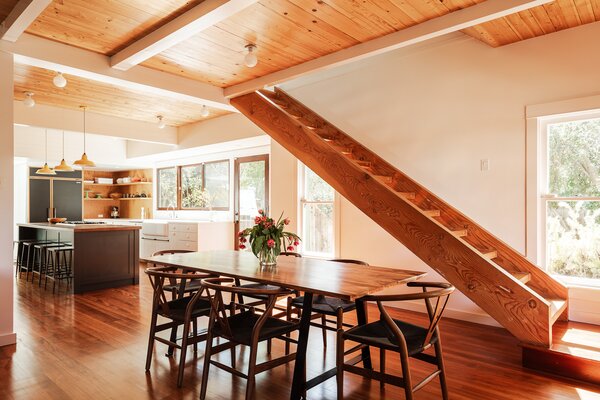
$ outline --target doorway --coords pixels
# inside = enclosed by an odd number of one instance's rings
[[[239,251],[238,231],[254,226],[254,219],[258,214],[258,210],[263,209],[267,214],[269,211],[269,154],[253,156],[235,159],[234,174],[234,248]]]

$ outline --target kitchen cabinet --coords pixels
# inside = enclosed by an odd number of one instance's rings
[[[57,175],[49,176],[37,175],[35,172],[38,168],[32,167],[29,174],[29,194],[28,199],[29,222],[47,222],[50,207],[56,209],[56,216],[66,218],[72,221],[77,221],[82,220],[82,184],[81,179],[82,175],[82,171],[63,172],[57,171]]]

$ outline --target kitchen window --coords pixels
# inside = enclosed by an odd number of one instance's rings
[[[162,168],[157,170],[158,210],[221,210],[225,211],[229,210],[230,191],[229,160],[218,161],[174,167]]]
[[[542,164],[544,193],[540,198],[542,213],[541,229],[543,249],[542,254],[546,268],[551,273],[574,279],[599,282],[600,278],[600,118],[576,117],[547,120],[542,130]]]
[[[303,255],[328,258],[334,257],[336,252],[336,193],[333,188],[316,174],[304,165],[300,165],[300,214],[301,236],[302,240],[301,245],[301,251]]]

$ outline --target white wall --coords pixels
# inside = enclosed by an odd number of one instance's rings
[[[589,39],[600,35],[600,22],[495,49],[469,38],[461,37],[418,51],[407,49],[377,57],[350,67],[324,73],[321,81],[317,75],[283,85],[289,93],[462,211],[521,252],[525,252],[525,106],[599,93],[600,41]],[[428,270],[428,279],[441,279],[421,261],[349,203],[341,201],[341,256],[364,259],[372,264]],[[450,314],[483,322],[491,321],[482,311],[460,293],[451,299]],[[490,159],[491,170],[480,171],[480,159]],[[293,179],[295,172],[290,170],[288,179]]]
[[[86,151],[89,158],[99,166],[126,166],[130,164],[127,158],[127,140],[121,138],[91,134],[86,134]],[[14,145],[14,157],[27,158],[30,162],[42,165],[45,158],[45,128],[16,125],[14,130],[15,134]],[[72,165],[73,161],[78,160],[83,152],[83,134],[78,132],[65,131],[65,158],[68,164]],[[62,130],[48,129],[48,164],[52,167],[59,163],[62,158]]]
[[[14,137],[13,128],[13,55],[0,51],[0,166],[0,346],[16,343],[16,336],[14,332],[13,313],[13,288],[14,272],[12,250],[14,237],[13,224],[13,206],[14,198],[13,177],[14,169],[13,146]]]

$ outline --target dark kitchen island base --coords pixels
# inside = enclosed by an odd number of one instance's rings
[[[73,274],[73,292],[78,293],[139,283],[139,227],[135,226],[103,225],[72,225],[36,223],[19,224],[19,239],[56,240],[60,242],[70,242],[74,245]]]

